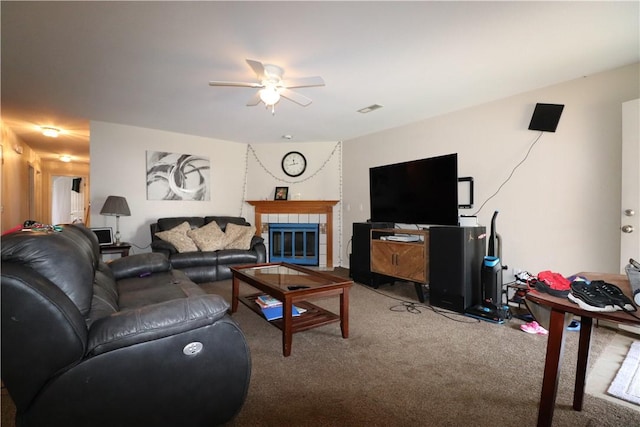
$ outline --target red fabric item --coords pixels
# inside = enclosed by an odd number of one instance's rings
[[[558,273],[550,271],[543,271],[538,274],[538,280],[544,281],[551,289],[563,291],[570,290],[570,281]]]
[[[15,232],[20,231],[22,230],[23,226],[24,225],[20,224],[2,233],[2,236]]]

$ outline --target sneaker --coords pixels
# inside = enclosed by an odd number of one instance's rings
[[[581,322],[574,320],[573,319],[567,327],[567,330],[570,331],[580,331]]]
[[[516,273],[515,276],[516,282],[520,283],[521,284],[526,284],[533,279],[535,279],[535,276],[531,275],[530,273],[526,271],[521,271],[523,272]]]
[[[616,286],[612,284],[599,280],[595,281],[592,281],[592,285],[594,286],[608,296],[613,303],[618,307],[625,311],[637,311],[636,307],[632,304],[631,300]]]
[[[538,274],[538,280],[535,284],[535,286],[538,291],[545,292],[558,297],[567,297],[571,289],[570,286],[571,282],[560,274],[547,270],[548,271],[543,271]]]
[[[583,310],[598,312],[612,312],[618,310],[618,309],[604,292],[595,286],[581,281],[575,281],[571,283],[571,293],[567,294],[568,299],[578,304]]]
[[[555,289],[550,286],[544,281],[539,280],[535,282],[535,289],[541,292],[544,292],[554,296],[564,298],[568,296],[570,292],[570,289],[563,290]]]
[[[548,331],[537,323],[536,321],[533,321],[526,324],[521,325],[520,328],[523,331],[527,333],[534,334],[544,335],[548,335]]]

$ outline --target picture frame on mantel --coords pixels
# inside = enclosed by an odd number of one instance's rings
[[[274,200],[288,200],[288,192],[289,188],[287,187],[276,187],[275,190],[274,196]]]

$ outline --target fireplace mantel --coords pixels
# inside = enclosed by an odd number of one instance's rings
[[[309,214],[326,214],[327,221],[326,225],[327,241],[327,267],[332,268],[333,266],[332,252],[333,240],[333,208],[339,201],[335,200],[249,200],[245,202],[255,207],[255,221],[256,233],[260,235],[262,228],[262,214],[286,213]]]

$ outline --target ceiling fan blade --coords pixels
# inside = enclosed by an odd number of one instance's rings
[[[293,91],[284,88],[279,90],[281,96],[290,100],[302,106],[307,106],[312,103],[311,99],[303,95]]]
[[[257,105],[261,102],[260,93],[258,90],[247,103],[246,106],[253,106]]]
[[[251,68],[252,68],[256,75],[259,81],[262,81],[264,78],[264,67],[262,63],[258,61],[247,59],[246,60],[246,61]]]
[[[324,86],[325,84],[324,80],[320,76],[311,77],[288,79],[282,82],[283,87],[288,88],[315,87],[318,86]]]
[[[210,81],[209,84],[211,86],[223,86],[240,87],[261,88],[264,86],[260,83],[254,82],[255,83],[244,82],[240,82],[220,81]]]

